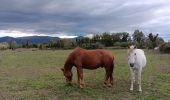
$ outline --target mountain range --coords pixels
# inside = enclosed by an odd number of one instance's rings
[[[35,36],[21,37],[16,38],[10,37],[6,36],[8,37],[0,37],[0,42],[5,42],[16,41],[17,45],[18,44],[26,43],[28,41],[32,43],[47,43],[51,41],[52,40],[58,40],[61,38],[57,37],[43,36]]]

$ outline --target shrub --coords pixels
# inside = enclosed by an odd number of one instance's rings
[[[114,46],[127,47],[131,44],[128,42],[116,42],[115,41]]]
[[[170,42],[166,43],[165,43],[161,45],[159,49],[161,53],[169,53],[170,55]]]
[[[9,48],[9,44],[7,42],[3,42],[1,43],[0,44],[0,50],[5,50]]]
[[[17,48],[17,44],[16,41],[10,41],[9,43],[8,41],[9,47],[9,49],[15,50]]]

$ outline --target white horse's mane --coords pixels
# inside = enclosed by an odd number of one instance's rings
[[[133,52],[134,49],[136,49],[136,46],[132,45],[129,47],[128,54],[128,55],[132,52]]]
[[[131,44],[130,49],[132,49],[136,48],[136,46],[132,45]]]

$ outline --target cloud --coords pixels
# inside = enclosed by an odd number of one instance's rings
[[[104,32],[118,32],[123,31],[132,32],[136,29],[140,29],[148,34],[149,32],[158,33],[163,36],[169,36],[170,32],[169,27],[170,29],[170,0],[157,0],[159,1],[151,0],[93,0],[84,0],[86,1],[78,0],[21,0],[1,0],[0,7],[0,19],[1,21],[0,26],[0,30],[12,30],[21,31],[29,34],[33,32],[32,34],[42,34],[51,35],[58,34],[62,33],[66,35],[84,35],[93,33]]]
[[[0,30],[1,35],[0,36],[1,37],[9,36],[13,37],[17,37],[30,36],[37,35],[37,34],[27,33],[21,32],[21,31],[7,30]],[[44,36],[46,34],[38,34],[39,36]]]

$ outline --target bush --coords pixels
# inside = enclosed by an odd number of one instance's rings
[[[0,44],[0,50],[5,50],[9,48],[9,44],[7,42],[3,42],[1,43]]]
[[[10,41],[9,43],[8,41],[9,47],[9,49],[15,50],[16,49],[18,45],[17,45],[16,41]]]
[[[169,53],[170,55],[170,42],[166,43],[163,43],[165,44],[161,45],[159,49],[161,53]]]
[[[128,42],[116,42],[115,41],[114,46],[127,47],[131,44]]]
[[[63,39],[61,40],[63,44],[62,43],[63,47],[61,48],[68,49],[72,49],[76,47],[76,42],[74,40],[70,39]]]
[[[33,49],[34,48],[38,48],[38,44],[32,44]]]

